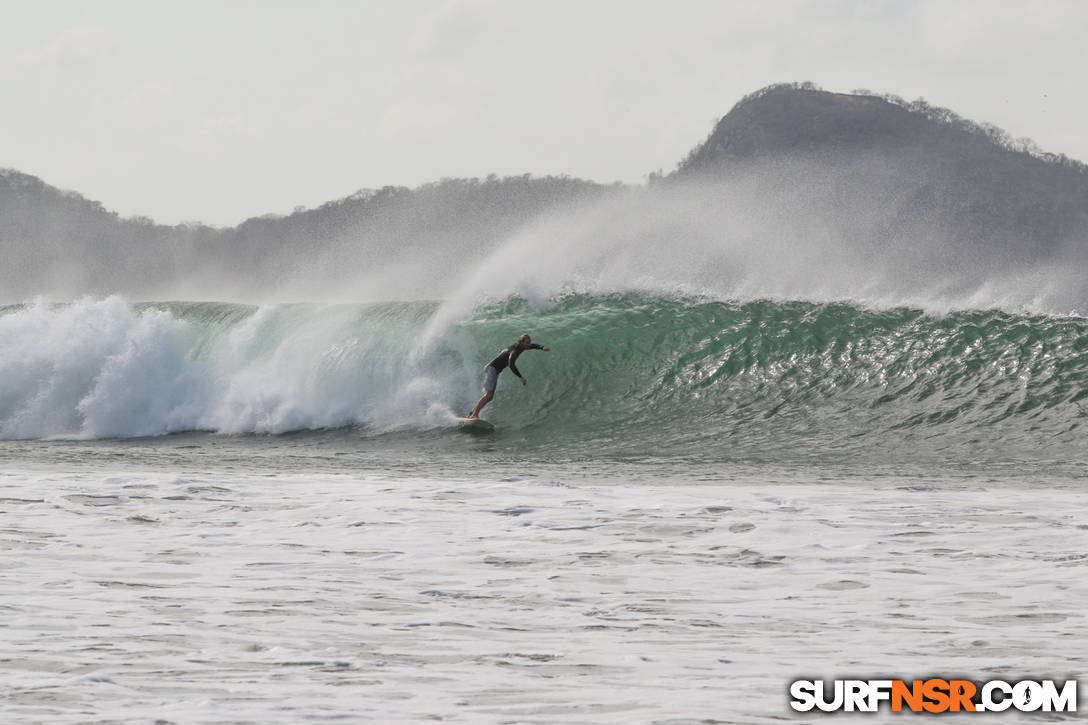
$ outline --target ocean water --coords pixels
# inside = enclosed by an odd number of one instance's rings
[[[0,706],[6,723],[227,723],[370,722],[563,723],[810,722],[823,718],[790,710],[787,685],[799,678],[1088,679],[1084,605],[1088,598],[1088,442],[1088,322],[1078,315],[996,309],[936,311],[907,306],[718,297],[642,291],[506,295],[453,306],[443,302],[245,305],[208,302],[134,302],[115,296],[0,308],[0,644]],[[552,349],[521,356],[525,388],[506,372],[484,416],[497,426],[491,435],[464,434],[455,424],[478,397],[483,364],[525,330]],[[972,722],[1074,721],[1079,714],[973,716]]]

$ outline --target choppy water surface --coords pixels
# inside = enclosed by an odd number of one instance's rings
[[[697,722],[755,723],[797,719],[787,707],[787,682],[800,677],[963,675],[973,678],[1088,677],[1084,606],[1088,592],[1088,508],[1079,479],[832,475],[827,471],[732,467],[703,482],[641,481],[597,475],[430,478],[354,473],[106,471],[6,472],[0,481],[3,549],[0,685],[6,722],[296,723],[317,720],[566,723]]]

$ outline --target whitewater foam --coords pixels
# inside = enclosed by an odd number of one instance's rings
[[[226,433],[270,433],[368,423],[381,425],[438,424],[452,415],[448,391],[464,387],[461,370],[444,368],[437,379],[424,368],[432,361],[408,353],[419,321],[391,314],[361,315],[358,308],[343,306],[269,306],[228,316],[213,307],[211,315],[179,320],[170,309],[135,308],[117,296],[100,300],[87,298],[70,304],[53,305],[40,301],[0,316],[0,435],[7,438],[147,436],[187,430],[205,430]]]

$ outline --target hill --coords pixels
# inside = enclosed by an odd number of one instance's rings
[[[861,188],[878,189],[901,211],[896,222],[901,225],[939,227],[951,241],[1013,258],[1029,258],[1088,240],[1088,167],[1065,156],[1041,153],[1029,139],[1015,141],[995,126],[967,121],[948,109],[932,107],[923,100],[908,103],[894,96],[881,97],[862,92],[847,95],[819,90],[809,84],[769,86],[741,100],[679,166],[674,178],[723,178],[755,165],[768,166],[785,160],[810,162],[821,169],[847,172],[845,183]]]
[[[198,224],[162,226],[146,218],[124,219],[75,193],[60,191],[35,177],[11,170],[0,171],[0,245],[8,262],[0,270],[0,291],[7,302],[44,294],[66,296],[120,292],[137,298],[194,297],[229,300],[312,296],[314,289],[359,296],[358,284],[367,271],[398,264],[409,265],[422,256],[435,271],[475,261],[530,220],[548,211],[611,193],[613,188],[566,177],[521,177],[445,180],[414,189],[399,187],[365,190],[310,210],[300,210],[288,216],[269,215],[248,220],[234,228],[218,229]],[[405,296],[427,296],[419,286],[403,290]],[[385,283],[385,294],[396,293]]]

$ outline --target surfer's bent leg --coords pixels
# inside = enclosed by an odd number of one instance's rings
[[[498,372],[493,366],[489,365],[485,367],[484,384],[483,389],[484,393],[473,409],[467,417],[470,418],[477,418],[481,410],[493,399],[497,381]]]

